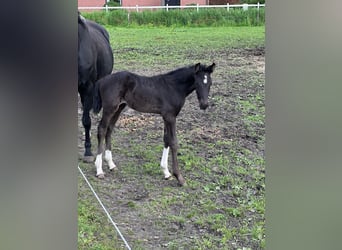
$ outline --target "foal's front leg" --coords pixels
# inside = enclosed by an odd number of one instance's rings
[[[171,176],[171,175],[168,168],[168,163],[169,145],[168,134],[166,126],[166,124],[164,121],[164,147],[161,161],[160,165],[164,174],[165,179],[169,179]]]
[[[160,164],[163,172],[164,173],[164,177],[165,179],[169,179],[171,176],[171,175],[168,169],[168,160],[169,146],[165,146],[163,150],[163,152],[161,162]]]
[[[164,118],[164,122],[165,128],[164,133],[165,149],[168,145],[171,149],[172,159],[173,174],[177,179],[179,183],[181,186],[185,185],[185,180],[181,174],[179,170],[178,163],[177,155],[178,145],[176,134],[176,125],[175,127],[176,122],[176,118],[174,117]]]

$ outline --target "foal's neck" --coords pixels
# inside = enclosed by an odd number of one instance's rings
[[[178,88],[185,96],[186,97],[190,94],[195,90],[195,82],[193,74],[188,74],[190,75],[187,75],[178,80]]]
[[[186,93],[185,91],[186,96],[187,96],[192,93],[195,89],[195,82],[193,81],[192,83],[188,82],[186,86],[187,87],[186,89]]]

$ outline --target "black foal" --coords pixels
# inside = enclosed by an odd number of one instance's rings
[[[96,175],[100,178],[104,178],[104,173],[102,169],[102,154],[104,151],[104,139],[106,144],[104,157],[108,164],[110,169],[116,168],[112,159],[111,146],[111,135],[113,128],[119,117],[122,111],[127,105],[131,108],[140,112],[160,114],[163,118],[164,122],[164,148],[161,162],[161,166],[166,179],[171,177],[167,164],[169,148],[171,149],[172,159],[173,174],[177,179],[180,185],[185,185],[185,180],[179,171],[177,155],[178,144],[176,134],[176,118],[184,104],[186,97],[195,90],[196,90],[200,108],[204,110],[208,107],[208,96],[212,82],[211,75],[215,67],[215,63],[209,66],[202,65],[199,63],[193,66],[180,68],[165,74],[158,75],[150,77],[140,76],[130,72],[125,71],[112,74],[101,79],[96,83],[93,107],[94,112],[97,113],[103,108],[102,118],[98,126],[98,149],[95,163],[97,172]]]

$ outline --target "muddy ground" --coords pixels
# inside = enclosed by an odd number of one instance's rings
[[[265,52],[264,47],[218,51],[210,57],[216,58],[217,67],[212,76],[213,80],[209,101],[210,107],[204,111],[199,109],[196,93],[190,95],[177,119],[177,133],[180,147],[179,152],[180,169],[188,183],[188,187],[179,187],[175,179],[164,180],[159,166],[163,145],[163,121],[158,115],[138,113],[130,109],[125,109],[118,122],[113,136],[113,157],[118,169],[110,172],[104,164],[105,179],[100,180],[95,177],[95,164],[81,163],[82,168],[133,249],[236,249],[246,247],[254,250],[263,248],[264,234],[264,154],[265,144],[264,105]],[[83,155],[84,132],[81,122],[81,108],[79,104],[79,158]],[[96,129],[100,116],[92,115],[92,151],[96,153]],[[172,70],[159,65],[158,70],[134,70],[138,74],[153,75]],[[80,189],[80,194],[84,199],[92,195],[84,184]],[[189,54],[188,57],[197,60],[196,56]],[[171,157],[169,157],[169,168],[171,171]]]

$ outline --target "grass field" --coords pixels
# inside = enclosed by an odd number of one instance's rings
[[[164,181],[159,164],[163,147],[163,123],[161,117],[154,115],[137,113],[129,110],[123,112],[113,136],[113,158],[119,169],[111,172],[104,166],[106,176],[104,180],[96,179],[94,164],[87,164],[80,161],[80,165],[133,249],[265,249],[265,176],[264,143],[265,139],[264,66],[265,26],[252,27],[162,28],[145,27],[129,28],[106,26],[110,34],[115,58],[114,71],[127,70],[146,75],[152,75],[166,72],[175,68],[200,62],[206,64],[216,63],[217,67],[212,75],[213,83],[209,99],[210,107],[204,112],[199,109],[196,94],[190,95],[177,119],[177,132],[179,144],[179,157],[180,168],[188,184],[186,187],[179,187],[175,179]],[[114,230],[84,181],[79,176],[79,249],[124,249]],[[93,153],[96,149],[96,128],[99,117],[94,117],[92,131]],[[79,143],[81,156],[83,145],[83,129],[79,121]]]

